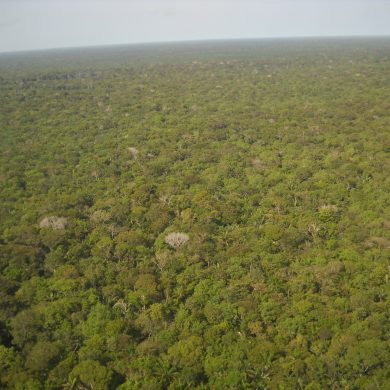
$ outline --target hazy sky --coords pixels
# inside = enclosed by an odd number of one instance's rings
[[[355,35],[390,35],[390,0],[187,0],[0,0],[0,51],[28,50],[34,49],[127,43],[230,38]]]

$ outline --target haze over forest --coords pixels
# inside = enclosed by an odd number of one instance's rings
[[[112,0],[66,0],[1,0],[0,5],[0,52],[9,51],[67,47],[150,42],[245,38],[321,36],[343,36],[390,35],[390,0],[226,0]]]

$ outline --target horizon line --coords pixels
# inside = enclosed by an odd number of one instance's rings
[[[64,46],[29,49],[22,49],[2,51],[0,49],[0,55],[7,54],[15,54],[43,52],[51,51],[64,50],[91,49],[96,48],[105,48],[119,46],[130,46],[153,45],[196,43],[236,41],[261,40],[285,40],[308,39],[358,39],[367,38],[371,39],[380,38],[390,38],[390,34],[367,34],[341,35],[324,35],[280,36],[249,37],[214,38],[200,39],[167,40],[155,41],[124,42],[120,43],[95,44],[89,45]]]

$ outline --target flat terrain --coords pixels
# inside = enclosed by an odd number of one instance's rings
[[[390,200],[390,39],[384,38],[220,41],[124,46],[0,54],[0,387],[20,389],[303,389],[381,389],[390,388],[389,308]]]

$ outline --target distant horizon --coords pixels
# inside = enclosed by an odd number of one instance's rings
[[[264,39],[323,37],[390,36],[390,0],[109,0],[0,0],[0,52],[6,53],[84,47],[212,40]]]
[[[149,41],[114,43],[109,43],[73,46],[48,47],[32,49],[22,49],[7,51],[0,51],[0,55],[6,54],[29,53],[63,50],[103,48],[125,46],[159,45],[170,44],[200,43],[207,42],[219,42],[267,40],[302,40],[306,39],[310,40],[335,39],[374,39],[376,38],[381,39],[390,39],[390,34],[369,34],[361,35],[355,34],[357,35],[323,35],[311,36],[307,35],[297,36],[274,36],[252,37],[242,37],[220,38],[196,39]]]

